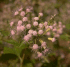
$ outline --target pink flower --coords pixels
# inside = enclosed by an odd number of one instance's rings
[[[38,17],[34,17],[34,20],[39,20],[39,18]]]
[[[45,29],[48,29],[49,27],[50,26],[45,26]]]
[[[23,21],[28,21],[28,19],[29,18],[25,17],[24,16]]]
[[[46,36],[47,34],[49,37],[50,33],[51,32],[47,32]]]
[[[23,26],[17,26],[17,31],[19,32],[20,31],[24,31],[25,27]]]
[[[33,34],[33,30],[29,30],[28,32],[29,34]]]
[[[28,29],[32,28],[31,27],[31,24],[27,24],[26,27]]]
[[[56,26],[58,24],[54,23],[53,26]]]
[[[57,33],[62,34],[62,30],[60,28],[57,32]]]
[[[50,29],[53,29],[53,26],[49,26]]]
[[[22,21],[20,19],[18,22],[19,27],[22,23]]]
[[[59,22],[60,25],[63,23]]]
[[[30,8],[29,10],[27,7],[26,12],[30,12]]]
[[[46,49],[42,52],[45,54],[47,54],[45,53],[49,51],[49,49]]]
[[[40,22],[39,27],[42,28],[43,26],[42,22],[41,24]]]
[[[26,34],[26,36],[24,36],[24,40],[27,41],[29,40],[29,38]]]
[[[39,16],[43,16],[43,13],[39,13]]]
[[[20,26],[20,30],[23,31],[24,31],[25,27],[24,26]]]
[[[44,47],[46,46],[46,42],[42,42],[41,46]]]
[[[60,29],[62,26],[63,25],[59,25]]]
[[[19,14],[22,16],[26,15],[25,14],[25,12],[23,11]]]
[[[43,34],[43,30],[39,30],[38,33],[39,34]]]
[[[14,15],[18,15],[19,13],[17,10],[14,14]]]
[[[37,36],[37,32],[35,31],[33,31],[33,35],[36,36]]]
[[[10,25],[11,26],[15,23],[13,22],[11,22]]]
[[[42,55],[42,53],[38,53],[38,57],[41,57]]]
[[[45,26],[49,23],[45,21],[44,23],[44,27]]]
[[[14,35],[15,33],[12,29],[11,31],[11,35]]]
[[[20,31],[21,30],[19,25],[18,27],[17,25],[17,31]]]
[[[55,34],[54,37],[59,37],[60,35],[59,34]]]
[[[34,21],[36,22],[33,22],[33,25],[36,26],[38,25],[38,22]]]
[[[22,11],[23,8],[22,7],[18,10],[21,11]]]
[[[27,35],[30,39],[32,36],[31,34],[27,34]]]
[[[63,28],[65,28],[65,25],[63,25]]]
[[[54,38],[53,37],[52,42],[55,42],[57,40]]]
[[[57,29],[55,28],[53,29],[51,30],[53,31],[57,31]]]
[[[33,44],[33,48],[34,50],[38,49],[38,45],[37,44]]]

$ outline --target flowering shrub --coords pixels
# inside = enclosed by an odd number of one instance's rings
[[[20,56],[20,54],[22,50],[23,49],[27,47],[28,48],[32,50],[35,54],[35,58],[40,58],[46,60],[48,62],[49,62],[46,57],[46,54],[48,56],[49,51],[50,53],[49,41],[54,43],[63,32],[64,27],[65,29],[65,25],[64,25],[60,22],[54,22],[50,23],[50,21],[46,22],[48,21],[41,21],[42,16],[43,18],[43,13],[39,13],[37,18],[36,16],[35,18],[34,12],[33,14],[33,9],[34,8],[30,7],[26,9],[21,8],[17,10],[14,14],[14,18],[19,18],[17,19],[19,20],[10,22],[10,30],[11,36],[14,41],[12,42],[17,41],[16,45],[14,45],[13,51],[16,51],[16,55],[19,57],[21,64],[19,65],[22,65],[23,60]],[[55,16],[54,14],[53,18]]]

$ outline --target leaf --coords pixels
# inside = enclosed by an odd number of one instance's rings
[[[28,63],[24,66],[27,67],[33,67],[32,63]]]
[[[69,29],[70,29],[70,24],[66,24],[66,28]]]
[[[59,37],[64,40],[69,40],[69,36],[68,36],[65,34],[64,34]]]
[[[13,48],[4,47],[4,54],[8,53],[15,54],[15,52]]]
[[[14,40],[10,39],[11,40],[6,40],[6,42],[12,44],[14,46],[20,46],[20,43]]]

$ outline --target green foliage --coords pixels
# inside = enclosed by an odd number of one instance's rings
[[[60,38],[67,41],[70,40],[68,35],[64,34],[60,36]]]
[[[70,24],[66,24],[66,28],[69,29],[70,29]]]
[[[28,63],[24,66],[27,67],[33,67],[32,63]]]

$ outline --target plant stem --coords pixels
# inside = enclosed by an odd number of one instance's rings
[[[20,57],[19,56],[20,62],[20,67],[22,67],[25,54],[24,53],[22,58]]]

